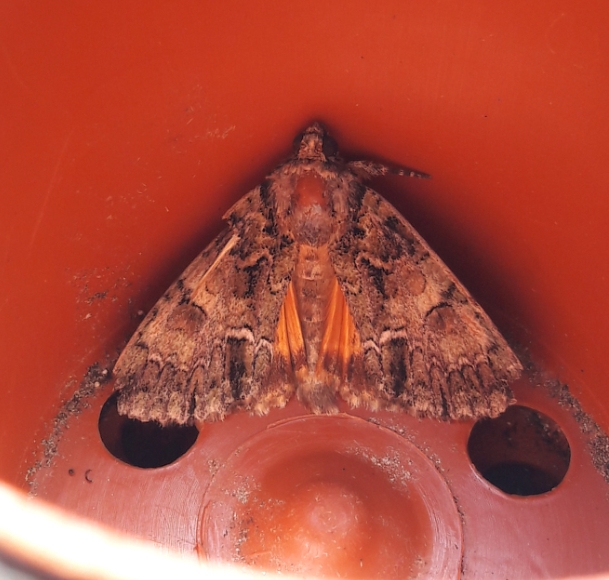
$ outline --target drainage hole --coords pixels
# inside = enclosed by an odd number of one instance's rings
[[[506,412],[494,419],[482,419],[473,426],[468,442],[468,454],[474,466],[483,477],[493,485],[508,494],[523,496],[538,495],[549,492],[560,484],[567,472],[570,462],[571,453],[569,444],[562,430],[554,420],[542,413],[531,408],[519,405],[508,407]]]
[[[198,431],[196,427],[179,425],[163,427],[157,422],[141,422],[119,414],[117,408],[117,394],[113,393],[103,406],[99,416],[98,427],[100,436],[106,448],[114,457],[132,466],[143,468],[158,468],[172,463],[185,454],[194,444],[198,436]]]

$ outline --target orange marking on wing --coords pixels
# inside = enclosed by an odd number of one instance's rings
[[[276,354],[280,355],[290,361],[290,351],[288,334],[285,310],[285,301],[280,311],[280,314],[276,334],[274,350]]]
[[[335,373],[339,370],[338,367],[340,348],[340,343],[341,321],[343,316],[341,300],[342,296],[338,285],[338,281],[334,277],[332,284],[327,308],[324,332],[321,344],[315,372],[318,377],[322,377],[326,370]]]
[[[292,282],[290,283],[281,310],[276,334],[275,345],[276,352],[285,358],[299,379],[303,378],[307,374],[306,361],[306,352],[300,320],[297,308],[295,295]]]
[[[332,285],[330,299],[328,305],[326,324],[316,367],[316,374],[320,379],[329,373],[341,379],[346,380],[351,359],[360,346],[359,336],[337,279],[335,278]]]

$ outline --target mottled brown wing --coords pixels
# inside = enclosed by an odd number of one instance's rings
[[[240,409],[254,409],[260,412],[285,403],[294,388],[274,372],[272,381],[267,380],[272,370],[274,346],[280,311],[295,263],[295,244],[288,233],[278,232],[271,204],[260,198],[268,193],[262,185],[240,200],[225,216],[231,224],[192,263],[151,310],[125,348],[114,367],[115,389],[119,391],[118,408],[121,413],[143,421],[155,420],[164,425],[172,422],[182,424],[197,420],[214,420]]]
[[[403,409],[417,416],[451,419],[464,419],[499,415],[513,400],[507,384],[518,377],[522,369],[520,362],[486,314],[440,259],[395,208],[374,191],[356,184],[363,189],[354,192],[350,199],[352,220],[347,226],[346,233],[330,242],[330,258],[360,336],[367,398],[381,401],[381,406]],[[358,379],[354,397],[362,399],[361,380]],[[348,380],[344,389],[349,395],[351,388]]]

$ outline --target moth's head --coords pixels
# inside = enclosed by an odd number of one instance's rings
[[[304,131],[295,137],[294,144],[295,157],[300,160],[313,161],[313,160],[326,161],[333,159],[337,156],[338,149],[336,141],[330,136],[325,128],[319,122],[315,122]]]

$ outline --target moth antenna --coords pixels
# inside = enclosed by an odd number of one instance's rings
[[[345,164],[359,175],[374,177],[374,176],[397,175],[423,179],[431,179],[431,175],[408,167],[392,167],[378,162],[362,160],[357,161],[351,161]]]

